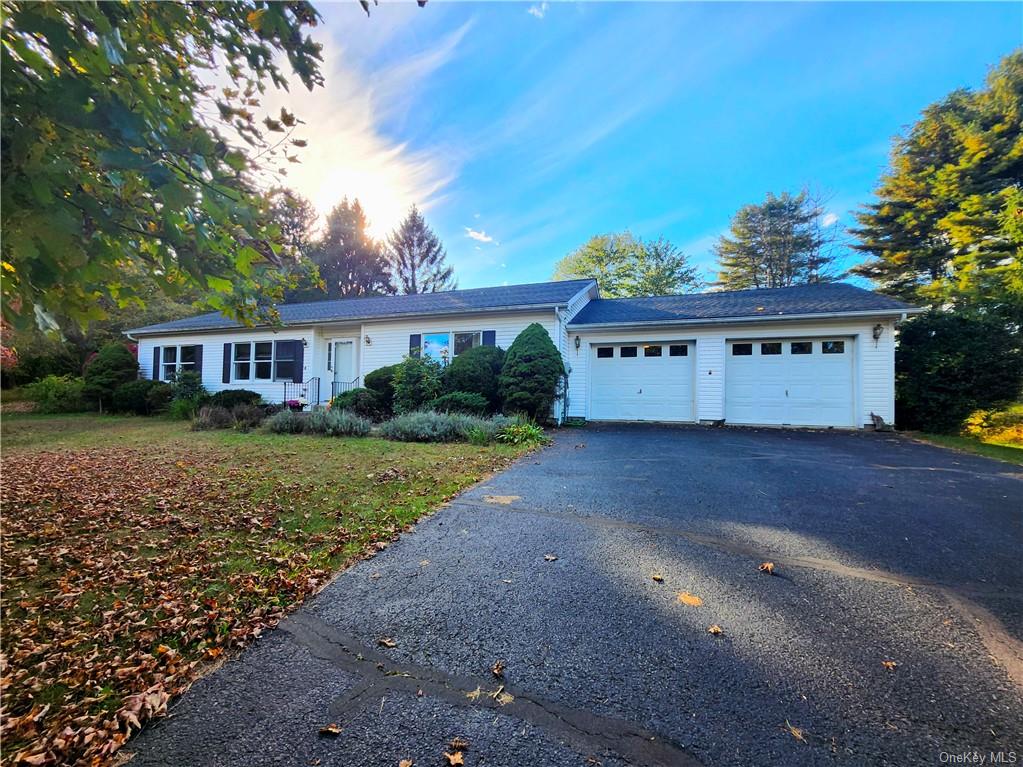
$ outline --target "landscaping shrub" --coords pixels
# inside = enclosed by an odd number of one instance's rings
[[[393,411],[395,394],[393,381],[398,365],[391,365],[376,369],[367,374],[364,378],[364,386],[378,395],[380,404],[388,417]]]
[[[241,403],[234,405],[231,409],[231,413],[236,427],[245,430],[257,427],[265,420],[266,414],[263,407],[259,405],[251,403]]]
[[[993,444],[1023,447],[1023,402],[1002,410],[977,410],[966,419],[962,433],[966,436],[972,437]]]
[[[199,411],[198,415],[193,421],[192,426],[192,430],[226,429],[234,426],[235,422],[232,412],[223,407],[211,405],[204,405]]]
[[[180,371],[174,374],[172,382],[174,389],[174,399],[179,400],[192,400],[204,403],[209,400],[209,395],[202,382],[201,376],[198,372],[192,371]]]
[[[902,325],[896,355],[896,421],[901,428],[951,433],[958,432],[971,412],[994,408],[1018,399],[1023,381],[1023,341],[996,319],[972,316],[952,312],[932,311],[913,318]]]
[[[49,375],[36,382],[24,385],[24,391],[27,398],[35,403],[35,412],[42,413],[57,413],[78,412],[88,409],[83,396],[84,383],[82,378],[68,376]]]
[[[463,352],[455,357],[444,372],[444,384],[447,392],[472,392],[483,396],[487,400],[489,412],[497,412],[501,406],[501,399],[499,385],[499,378],[505,358],[504,350],[491,346],[478,346]]]
[[[209,396],[209,404],[231,409],[238,405],[258,405],[262,400],[261,395],[257,392],[249,390],[239,389],[230,389],[217,392]]]
[[[295,434],[302,433],[305,429],[305,417],[289,409],[283,409],[271,416],[266,420],[265,425],[271,432],[281,434]]]
[[[194,399],[182,399],[172,398],[167,409],[167,414],[170,418],[178,420],[189,420],[195,418],[203,403],[198,398]]]
[[[110,404],[114,391],[121,385],[137,379],[139,370],[136,358],[127,347],[119,343],[110,343],[101,349],[85,369],[82,395],[86,400],[96,404],[101,411]]]
[[[419,358],[407,357],[396,368],[393,378],[394,395],[393,408],[395,413],[407,413],[420,409],[441,394],[443,369],[440,363],[430,358],[424,357]]]
[[[138,379],[121,385],[114,390],[111,400],[111,410],[120,413],[130,413],[144,416],[152,413],[149,395],[154,386],[159,386],[160,382],[147,379]]]
[[[542,444],[549,441],[542,428],[537,424],[525,421],[521,421],[505,426],[497,435],[497,440],[508,444],[519,445],[529,444],[533,445]]]
[[[151,385],[147,394],[147,401],[150,414],[154,414],[161,413],[167,410],[173,398],[174,392],[174,388],[170,383],[159,381],[151,381]]]
[[[331,401],[330,406],[331,410],[347,411],[376,422],[383,420],[390,415],[390,408],[384,406],[381,401],[381,397],[378,393],[367,388],[356,388],[338,395]]]
[[[306,431],[329,436],[367,436],[373,426],[370,420],[352,412],[333,409],[328,410],[320,409],[314,410],[306,419]]]
[[[534,421],[543,422],[550,418],[551,409],[561,393],[566,372],[561,357],[547,332],[540,323],[533,323],[520,332],[507,351],[499,379],[499,387],[505,412],[524,413]]]
[[[487,412],[489,405],[488,400],[482,395],[476,392],[456,391],[441,396],[428,403],[428,409],[444,413],[463,413],[481,416]]]
[[[500,415],[487,419],[469,415],[454,413],[439,413],[432,411],[415,411],[397,416],[381,425],[381,434],[386,438],[398,441],[423,442],[471,441],[475,444],[486,444],[492,441],[501,429],[511,424],[513,420]]]

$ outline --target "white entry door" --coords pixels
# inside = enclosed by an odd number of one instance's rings
[[[786,339],[729,340],[726,359],[725,416],[727,423],[748,424],[851,427],[855,425],[853,385],[853,342],[851,338],[837,337],[833,339]]]
[[[590,360],[590,420],[693,421],[693,405],[692,364],[694,344],[685,342],[630,342],[592,345]]]
[[[354,342],[350,340],[334,340],[332,344],[332,369],[333,375],[332,379],[337,385],[344,384],[353,384],[356,377],[355,366]],[[335,385],[335,389],[340,388]]]

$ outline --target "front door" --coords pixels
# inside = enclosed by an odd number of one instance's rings
[[[355,387],[355,365],[354,342],[350,340],[332,341],[332,369],[333,377],[332,396],[334,396]]]

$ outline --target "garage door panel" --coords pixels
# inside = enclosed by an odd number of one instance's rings
[[[728,422],[755,424],[821,426],[853,426],[853,376],[851,339],[836,339],[842,343],[827,346],[836,353],[825,354],[822,339],[775,338],[752,341],[730,341],[727,348],[726,369],[725,415]],[[735,354],[733,348],[737,345],[742,353]]]
[[[594,420],[624,420],[689,421],[693,420],[692,369],[691,356],[670,356],[668,342],[656,343],[629,342],[602,344],[594,347],[591,357],[590,396],[590,418]],[[644,346],[661,346],[661,356],[645,356]],[[636,357],[621,357],[622,346],[636,348]],[[613,348],[613,357],[597,357],[597,348]]]

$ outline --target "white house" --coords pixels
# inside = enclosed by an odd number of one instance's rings
[[[536,321],[544,326],[563,356],[569,375],[568,395],[557,415],[598,420],[666,421],[857,428],[873,426],[872,414],[894,422],[894,355],[896,322],[919,310],[892,298],[843,283],[645,298],[601,299],[595,280],[577,280],[410,295],[333,300],[279,306],[281,326],[248,328],[215,313],[134,329],[127,334],[138,342],[140,363],[145,376],[165,379],[175,370],[198,369],[209,391],[237,388],[259,391],[268,402],[303,398],[311,404],[327,402],[334,394],[360,385],[367,372],[398,362],[412,351],[448,359],[477,344],[508,347],[523,328]]]

